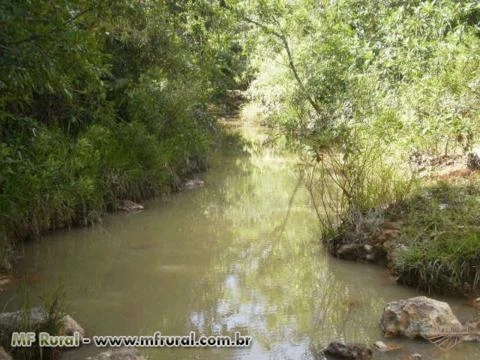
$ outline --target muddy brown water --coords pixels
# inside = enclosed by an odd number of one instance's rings
[[[44,293],[59,285],[64,287],[69,313],[83,325],[89,335],[150,335],[159,330],[165,335],[184,335],[193,330],[199,334],[217,334],[230,335],[237,331],[253,337],[253,345],[245,349],[139,349],[152,359],[313,359],[309,349],[312,344],[322,345],[337,339],[373,344],[376,340],[393,341],[403,346],[401,351],[385,354],[375,353],[374,359],[402,359],[414,352],[422,353],[424,359],[480,359],[480,344],[462,344],[446,353],[425,342],[396,339],[382,339],[378,323],[384,306],[388,301],[420,295],[415,290],[396,285],[383,267],[342,261],[332,258],[325,253],[319,240],[320,228],[306,191],[301,185],[295,193],[299,174],[294,158],[266,150],[252,155],[216,155],[211,169],[202,176],[206,186],[147,202],[143,212],[114,214],[106,217],[102,225],[57,233],[25,246],[17,270],[25,279],[32,303]],[[21,286],[17,283],[0,295],[5,310],[17,309],[25,296]],[[473,315],[473,310],[461,300],[445,298],[462,321]],[[102,351],[92,346],[85,346],[78,350],[65,352],[63,359],[82,359]]]

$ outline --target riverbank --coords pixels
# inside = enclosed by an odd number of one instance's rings
[[[198,130],[189,134],[190,140],[182,140],[186,132],[182,131],[172,138],[158,139],[150,135],[145,127],[140,124],[124,123],[113,129],[107,127],[97,126],[80,136],[78,140],[69,144],[69,140],[46,129],[41,131],[30,152],[32,158],[13,170],[4,180],[8,185],[4,191],[5,205],[7,198],[10,205],[0,218],[1,239],[0,250],[1,268],[9,269],[19,241],[34,239],[50,231],[65,228],[90,225],[99,221],[104,213],[117,211],[121,206],[123,200],[140,201],[179,189],[183,181],[193,173],[204,170],[207,166],[206,154],[213,141],[211,134]],[[166,146],[173,140],[177,145],[166,151]]]
[[[467,166],[467,157],[458,156],[444,159],[432,159],[419,165],[420,183],[409,196],[399,202],[360,213],[352,214],[337,228],[335,233],[322,239],[331,254],[342,259],[372,262],[386,265],[398,283],[414,287],[432,294],[445,294],[476,298],[480,293],[480,257],[478,251],[480,247],[480,172]]]
[[[36,239],[55,230],[92,225],[102,221],[102,217],[107,213],[133,209],[129,204],[179,191],[184,187],[186,181],[198,173],[206,170],[209,162],[208,157],[215,149],[239,147],[240,138],[225,131],[222,125],[217,123],[217,118],[230,118],[238,109],[238,97],[228,96],[225,104],[212,106],[204,115],[208,120],[206,125],[178,129],[165,138],[158,138],[147,133],[147,129],[140,123],[133,124],[123,123],[113,129],[97,126],[93,130],[79,136],[78,140],[71,144],[60,133],[53,137],[49,129],[38,135],[44,138],[42,144],[33,144],[35,157],[23,167],[23,173],[20,177],[17,169],[4,179],[10,182],[11,186],[6,188],[4,196],[11,200],[10,208],[0,216],[0,273],[8,273],[12,267],[22,242]],[[102,143],[97,140],[103,138]],[[79,167],[84,170],[78,172]]]
[[[216,119],[212,111],[224,106],[229,97],[229,89],[244,88],[248,83],[245,58],[241,53],[237,27],[223,21],[211,22],[212,15],[223,9],[216,3],[180,7],[159,3],[146,4],[126,1],[111,7],[66,2],[60,6],[46,2],[41,4],[26,3],[0,6],[5,19],[1,30],[0,85],[0,246],[0,269],[9,269],[17,247],[24,240],[34,239],[53,230],[97,223],[104,213],[118,210],[124,200],[139,201],[176,190],[191,174],[205,169],[207,154],[219,133]]]
[[[0,296],[5,311],[12,312],[22,308],[21,289],[27,287],[31,306],[41,305],[39,300],[47,290],[63,283],[65,311],[80,323],[88,337],[96,335],[151,335],[157,330],[166,335],[196,333],[209,334],[219,328],[223,335],[231,335],[238,329],[255,340],[253,346],[233,352],[228,349],[138,349],[148,358],[154,360],[174,360],[184,351],[187,356],[208,359],[243,359],[301,358],[310,353],[311,346],[323,347],[335,339],[371,345],[382,338],[378,323],[387,302],[419,296],[414,289],[393,284],[380,266],[341,261],[328,255],[318,241],[320,229],[308,192],[302,179],[303,167],[298,158],[279,152],[277,148],[257,145],[246,155],[235,146],[214,152],[207,172],[200,174],[205,186],[145,201],[145,211],[105,215],[102,224],[48,234],[43,240],[26,243],[15,269],[27,280],[10,284]],[[480,349],[476,344],[465,344],[454,349],[454,353],[438,354],[436,348],[429,343],[399,338],[396,342],[404,349],[394,353],[374,353],[377,360],[401,360],[403,355],[418,352],[427,359],[478,358]],[[62,360],[83,360],[97,356],[103,349],[83,345],[79,350],[62,353]],[[449,304],[463,323],[474,311],[460,299],[438,297]],[[230,124],[243,134],[259,133],[254,139],[263,140],[262,129],[252,122],[240,127],[240,120]],[[235,138],[227,137],[225,145],[234,142]]]

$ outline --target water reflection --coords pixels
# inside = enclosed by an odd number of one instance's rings
[[[167,335],[184,335],[193,330],[205,334],[233,334],[236,330],[254,337],[254,345],[248,349],[159,349],[148,351],[149,359],[310,359],[310,345],[322,345],[336,338],[371,343],[381,338],[377,323],[386,301],[417,295],[414,291],[393,285],[384,268],[338,261],[325,255],[318,239],[320,230],[307,192],[299,180],[300,172],[293,158],[265,151],[247,156],[219,156],[205,178],[206,186],[147,203],[145,212],[134,214],[121,214],[108,217],[102,226],[57,234],[25,247],[25,258],[18,264],[23,274],[40,277],[41,281],[30,286],[33,293],[37,295],[54,284],[63,283],[67,292],[70,311],[85,327],[89,335],[148,335],[158,330]],[[475,359],[480,355],[476,346],[464,345],[450,354],[438,354],[430,345],[416,342],[403,342],[408,351],[419,351],[436,359]],[[1,295],[1,300],[10,309],[18,308],[20,300],[13,289]],[[98,350],[90,347],[65,354],[67,359],[82,359]],[[402,358],[404,352],[387,358]],[[465,309],[458,304],[456,310]]]

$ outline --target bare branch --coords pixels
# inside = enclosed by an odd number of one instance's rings
[[[320,107],[313,97],[310,95],[305,86],[299,75],[295,64],[293,58],[290,46],[286,36],[281,30],[279,31],[273,29],[267,25],[250,18],[244,17],[245,21],[253,24],[261,28],[267,32],[271,34],[280,39],[285,50],[288,58],[288,63],[291,70],[300,88],[307,100],[319,115],[322,113]],[[274,19],[274,22],[279,26],[278,20]]]

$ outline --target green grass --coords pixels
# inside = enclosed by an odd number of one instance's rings
[[[67,227],[92,224],[98,220],[105,211],[115,210],[122,199],[138,201],[177,189],[185,178],[193,172],[204,170],[206,166],[206,155],[212,143],[213,134],[194,123],[195,119],[185,116],[182,123],[167,136],[150,132],[144,123],[136,122],[92,126],[73,141],[58,129],[47,127],[39,127],[36,132],[37,136],[27,143],[19,142],[4,143],[0,161],[3,165],[0,174],[0,184],[2,188],[0,195],[0,269],[10,268],[9,258],[20,240],[35,238],[48,231]]]
[[[480,180],[471,180],[456,184],[448,183],[439,183],[426,188],[421,192],[395,208],[396,216],[400,217],[404,225],[398,240],[400,246],[392,264],[393,270],[399,277],[400,282],[410,285],[414,285],[429,292],[446,293],[455,293],[467,296],[475,296],[479,293],[480,261]]]

